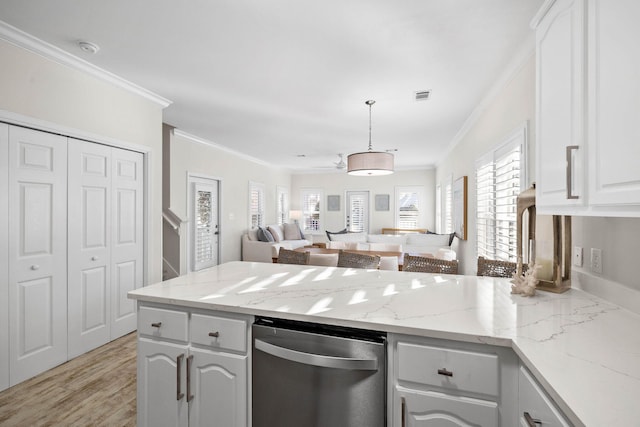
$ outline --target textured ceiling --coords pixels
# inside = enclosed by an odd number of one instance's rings
[[[528,24],[543,0],[272,0],[195,0],[191,1],[133,0],[1,0],[0,20],[172,101],[164,113],[164,121],[188,133],[279,166],[328,172],[340,154],[366,150],[368,143],[368,99],[377,100],[372,111],[372,137],[374,150],[396,149],[396,168],[420,168],[432,166],[442,157],[467,119],[532,35]],[[89,40],[102,48],[95,56],[81,51],[76,41]],[[433,91],[430,100],[415,102],[413,92],[428,89]]]

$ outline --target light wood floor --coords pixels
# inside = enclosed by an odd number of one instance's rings
[[[136,333],[134,332],[96,349],[0,393],[0,426],[136,426]]]

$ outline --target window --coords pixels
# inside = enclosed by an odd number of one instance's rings
[[[249,182],[249,228],[264,227],[265,223],[265,205],[264,184],[253,182]]]
[[[476,234],[477,255],[493,259],[517,262],[517,236],[516,232],[517,210],[517,196],[524,189],[526,169],[526,126],[516,132],[496,149],[479,159],[476,163],[476,192],[477,196],[476,217]]]
[[[413,229],[420,228],[423,222],[422,218],[425,210],[424,201],[424,187],[420,186],[411,186],[407,187],[396,187],[395,191],[396,197],[396,216],[395,220],[396,228],[407,229]]]
[[[439,183],[436,187],[436,201],[435,199],[436,205],[435,209],[436,225],[435,232],[439,234],[442,233],[442,201],[441,197],[442,197],[441,185]]]
[[[316,189],[308,189],[306,190],[302,190],[301,194],[302,220],[302,229],[303,233],[308,232],[312,234],[321,231],[321,202],[323,195],[322,190]]]
[[[285,187],[277,186],[276,191],[276,196],[277,209],[276,216],[277,224],[281,225],[288,222],[289,218],[289,190]]]
[[[445,187],[444,204],[445,211],[444,220],[444,233],[453,233],[453,207],[452,186],[453,176],[451,175],[448,180]]]

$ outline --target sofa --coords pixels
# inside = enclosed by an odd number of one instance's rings
[[[407,253],[418,254],[425,253],[433,255],[433,257],[450,261],[455,260],[457,256],[455,251],[452,247],[454,240],[454,234],[412,233],[395,235],[381,234],[349,233],[327,233],[330,242],[345,242],[345,249],[351,249],[368,250],[368,245],[372,243],[379,244],[401,245],[402,252]]]
[[[301,247],[310,246],[312,242],[306,239],[304,235],[300,230],[297,224],[291,224],[275,225],[276,224],[265,227],[261,227],[250,230],[242,236],[242,261],[266,262],[271,263],[273,259],[278,257],[278,252],[281,247],[291,250]]]

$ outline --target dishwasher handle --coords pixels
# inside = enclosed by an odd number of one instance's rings
[[[274,345],[259,339],[254,339],[255,348],[264,352],[280,358],[304,364],[321,367],[350,370],[371,370],[375,371],[379,368],[377,359],[370,359],[352,358],[333,356],[327,356],[303,352],[287,348]]]

